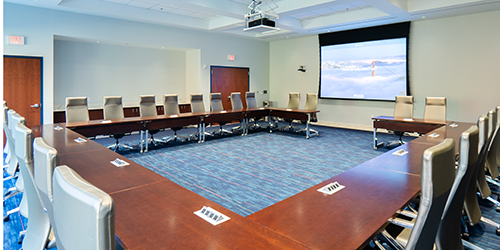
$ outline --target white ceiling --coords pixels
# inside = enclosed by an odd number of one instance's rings
[[[496,10],[500,10],[500,0],[338,0],[334,1],[320,0],[263,0],[262,9],[272,8],[279,16],[277,27],[282,30],[264,34],[255,32],[243,31],[245,24],[244,15],[249,12],[248,6],[252,0],[3,0],[8,2],[72,12],[129,20],[229,34],[268,41],[321,33],[373,26],[406,21],[438,18]]]

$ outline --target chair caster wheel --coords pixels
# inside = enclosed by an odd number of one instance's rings
[[[497,228],[496,231],[496,233],[499,237],[500,235],[500,228]]]
[[[18,244],[22,244],[24,237],[24,235],[20,235],[18,239]]]
[[[464,240],[469,241],[470,237],[468,233],[463,233],[461,238]]]
[[[6,222],[10,220],[10,218],[7,214],[5,217],[4,215],[3,221]]]
[[[500,206],[497,206],[496,208],[496,212],[500,212]]]

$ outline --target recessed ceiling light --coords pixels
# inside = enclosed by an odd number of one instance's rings
[[[290,38],[288,37],[287,35],[286,39]]]
[[[424,19],[427,17],[425,16],[420,17],[423,19]]]
[[[100,41],[96,41],[96,43],[100,43]]]

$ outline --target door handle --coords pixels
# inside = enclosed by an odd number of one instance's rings
[[[40,104],[36,103],[32,105],[29,107],[36,108],[40,108]]]

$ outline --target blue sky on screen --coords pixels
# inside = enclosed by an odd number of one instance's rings
[[[341,61],[345,60],[368,59],[386,58],[388,57],[406,55],[406,38],[399,38],[397,39],[390,39],[374,41],[354,43],[336,45],[326,46],[322,47],[322,61]]]

